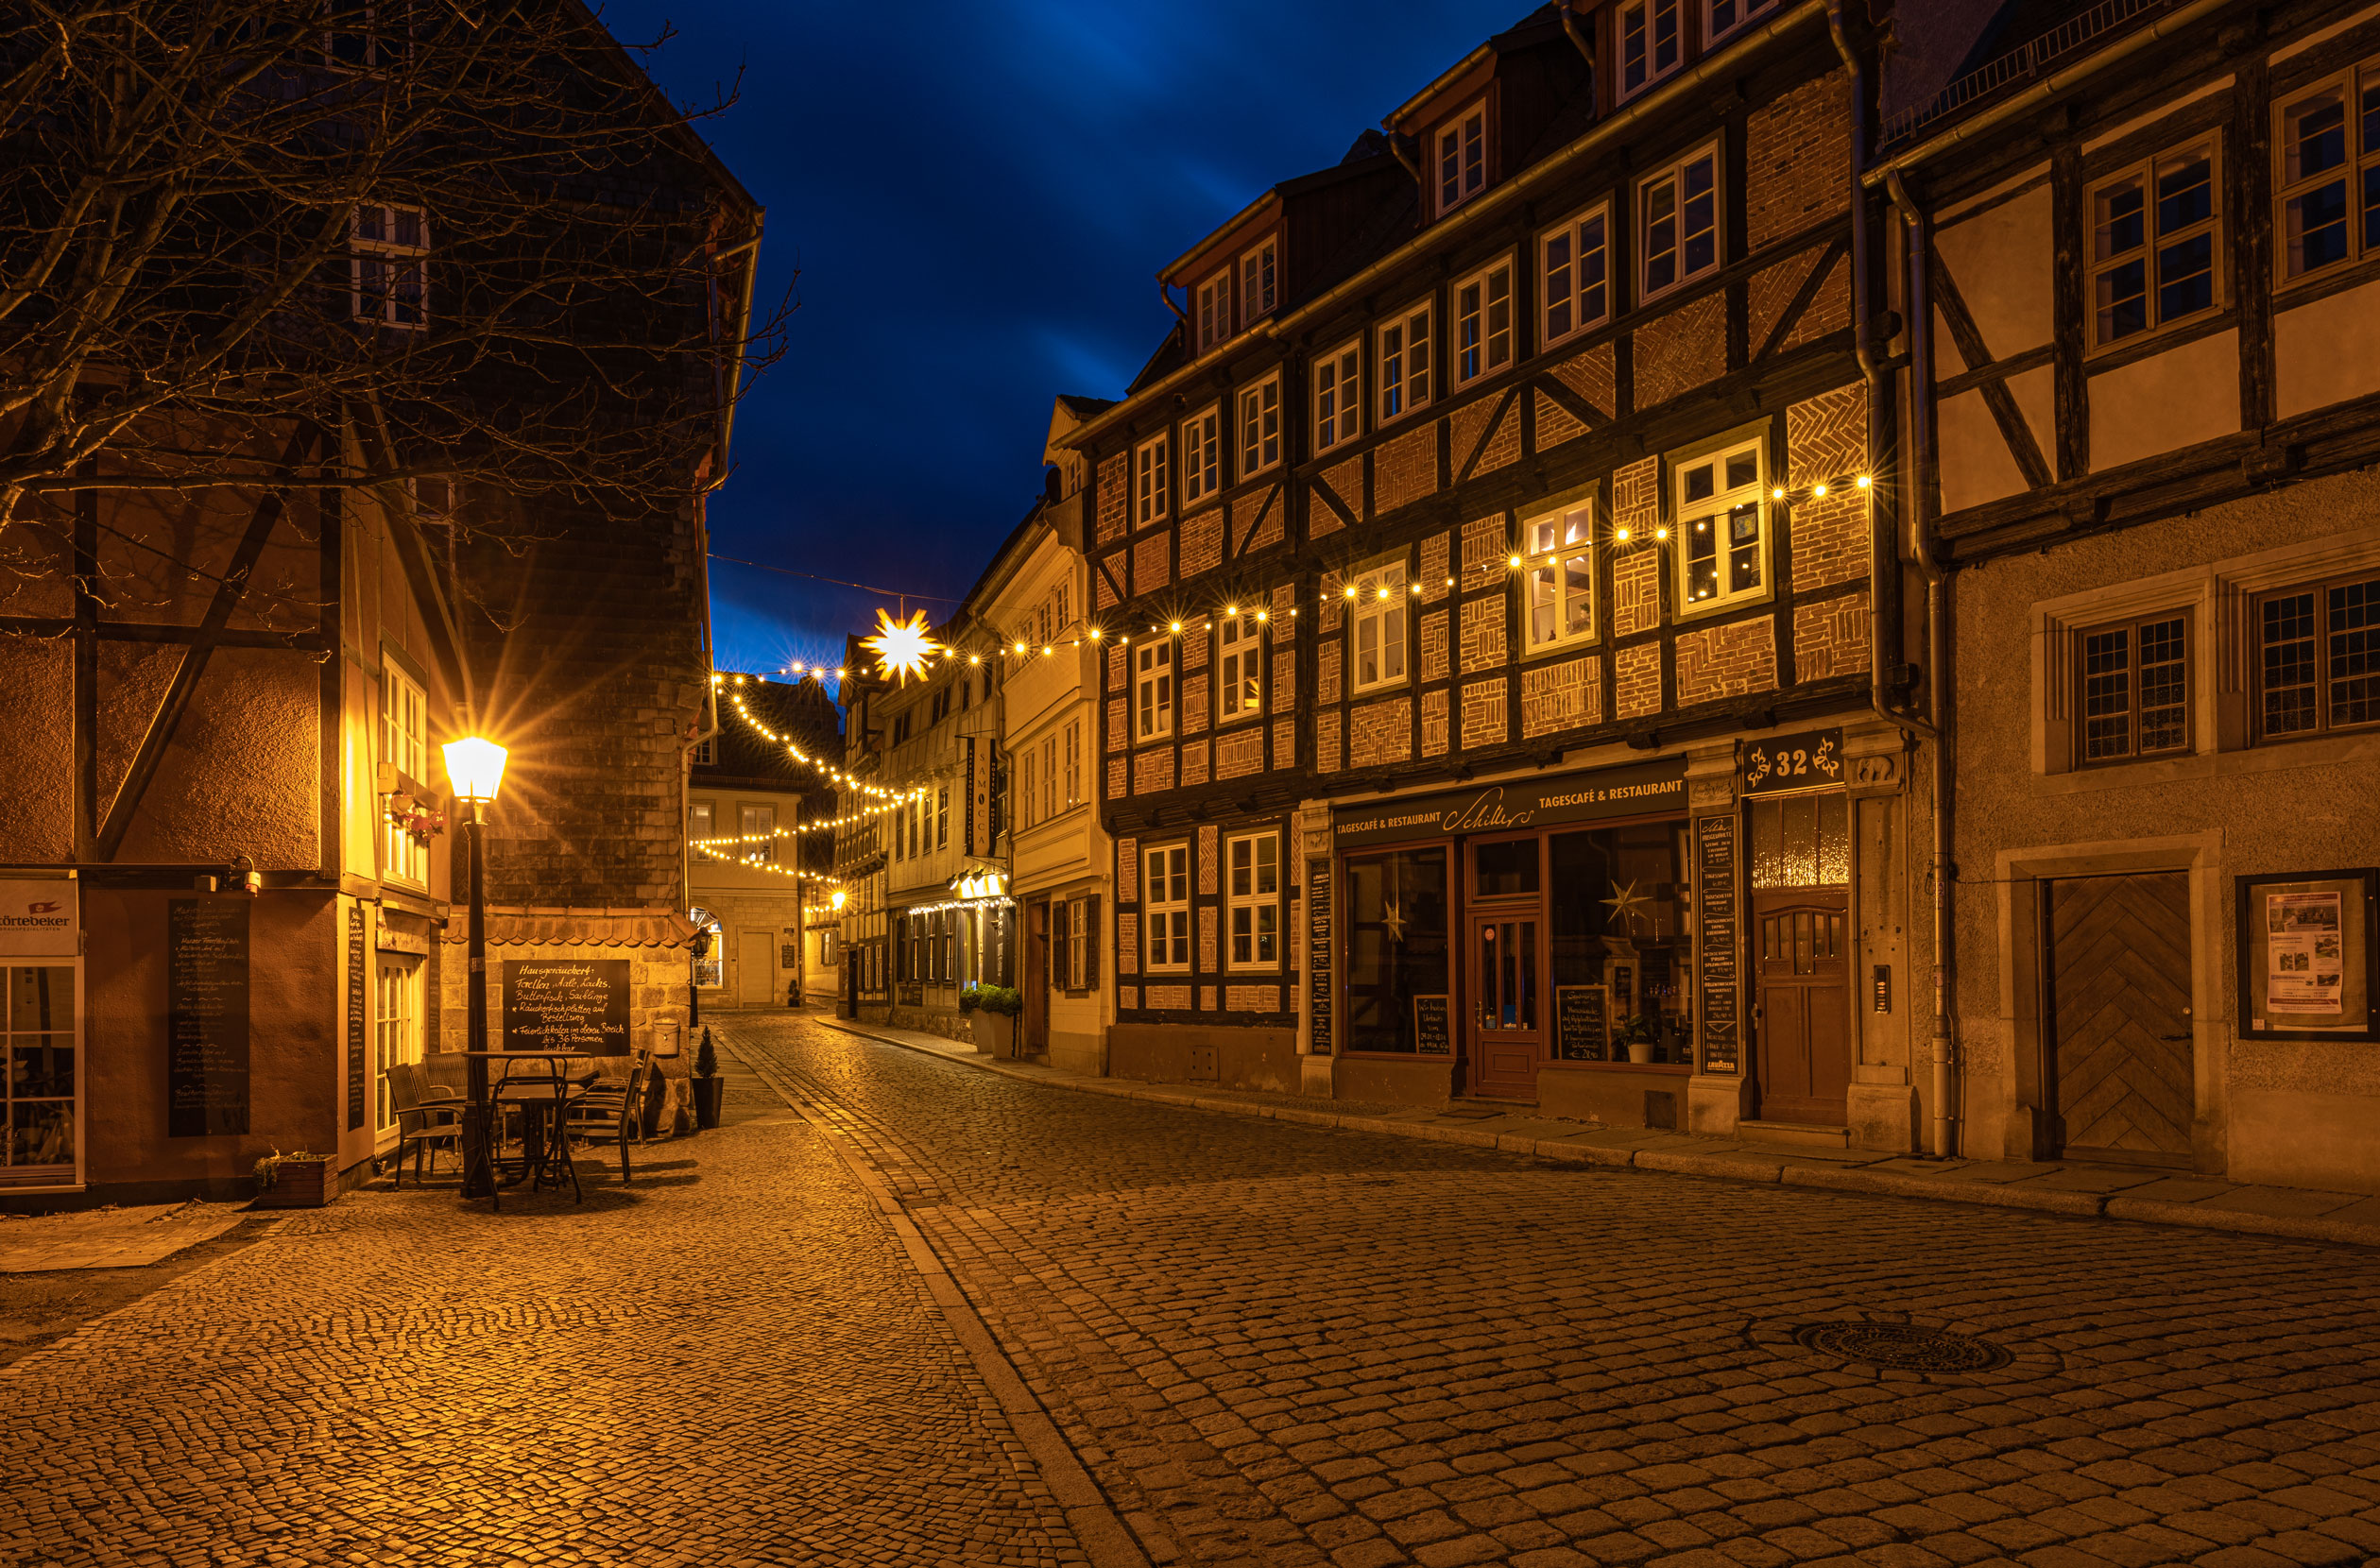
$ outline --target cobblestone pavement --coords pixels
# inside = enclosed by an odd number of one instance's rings
[[[1591,1167],[1047,1089],[789,1018],[744,1016],[722,1027],[732,1047],[865,1150],[1158,1563],[1583,1565],[2026,1564],[2030,1568],[2259,1567],[2380,1561],[2380,1256],[2357,1249]]]
[[[1055,1503],[894,1236],[826,1140],[751,1080],[730,1088],[738,1124],[642,1153],[636,1182],[623,1190],[613,1166],[574,1206],[567,1194],[508,1197],[501,1216],[461,1206],[453,1187],[352,1193],[0,1372],[0,1564],[857,1564],[1049,1565],[1085,1562]]]

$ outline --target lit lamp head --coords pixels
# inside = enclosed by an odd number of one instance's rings
[[[848,899],[848,895],[844,890],[838,889],[830,895],[830,903],[833,910],[839,912],[846,906]]]
[[[495,799],[506,761],[507,749],[481,737],[469,737],[444,744],[442,748],[451,785],[457,798],[476,808]]]

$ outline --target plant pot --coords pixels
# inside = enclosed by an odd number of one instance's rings
[[[715,1129],[720,1122],[725,1084],[723,1076],[691,1079],[697,1129]]]
[[[325,1206],[335,1194],[335,1179],[329,1158],[304,1161],[283,1160],[277,1164],[274,1185],[260,1191],[251,1206],[261,1208],[316,1208]]]
[[[980,1048],[998,1057],[1005,1059],[1012,1057],[1017,1020],[1011,1015],[979,1010],[975,1014]]]
[[[1640,1040],[1631,1042],[1628,1046],[1628,1060],[1633,1064],[1652,1064],[1655,1058],[1655,1045],[1652,1041]]]

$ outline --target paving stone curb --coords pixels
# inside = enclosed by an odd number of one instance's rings
[[[2305,1216],[2271,1215],[2068,1188],[1841,1167],[1823,1160],[1797,1160],[1790,1151],[1736,1153],[1631,1148],[1567,1138],[1538,1138],[1483,1129],[1432,1125],[1385,1116],[1282,1106],[1197,1094],[1131,1082],[1021,1070],[999,1061],[935,1048],[830,1018],[820,1023],[845,1033],[956,1063],[1027,1083],[1223,1114],[1494,1149],[1550,1160],[1675,1174],[1970,1204],[2087,1219],[2103,1219],[2380,1249],[2380,1225]]]

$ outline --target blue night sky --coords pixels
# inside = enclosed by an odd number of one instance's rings
[[[1113,0],[1017,0],[991,5],[793,4],[694,7],[632,0],[602,11],[624,43],[649,41],[667,23],[678,35],[645,63],[674,100],[705,101],[745,69],[742,101],[703,131],[767,211],[761,300],[798,288],[787,358],[754,389],[738,415],[734,475],[711,510],[714,553],[955,601],[1040,493],[1042,443],[1055,393],[1118,397],[1171,324],[1153,274],[1273,182],[1336,163],[1356,137],[1484,39],[1527,15],[1532,0],[1217,0],[1192,9]],[[840,657],[845,632],[865,628],[885,598],[713,561],[712,600],[719,668],[762,671]]]

